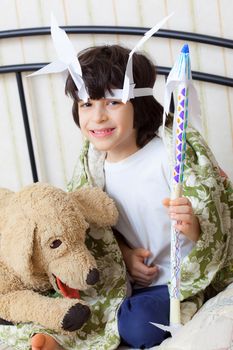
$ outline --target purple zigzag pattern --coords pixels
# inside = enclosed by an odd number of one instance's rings
[[[185,108],[187,104],[186,97],[187,99],[186,92],[187,92],[186,88],[184,88],[179,92],[178,97],[178,104],[177,108],[178,114],[176,126],[177,127],[176,132],[176,165],[174,169],[174,173],[173,176],[176,183],[179,183],[183,181],[183,154],[185,145],[184,132],[185,128],[186,130],[186,123],[185,119],[186,117],[185,112]]]

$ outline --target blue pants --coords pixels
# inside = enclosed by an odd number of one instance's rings
[[[157,286],[139,289],[134,290],[132,296],[126,298],[120,307],[118,313],[118,329],[123,343],[131,347],[136,348],[143,349],[158,345],[170,334],[150,324],[151,321],[165,325],[169,325],[169,318],[170,304],[168,288],[165,284],[161,286]]]

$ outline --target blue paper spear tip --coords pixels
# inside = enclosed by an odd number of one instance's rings
[[[185,44],[182,48],[181,52],[186,54],[189,53],[189,48],[188,44]]]

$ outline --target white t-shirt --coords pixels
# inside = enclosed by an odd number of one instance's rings
[[[115,163],[105,162],[104,168],[105,172],[105,189],[109,196],[115,200],[119,213],[119,219],[115,227],[124,236],[130,247],[135,248],[142,248],[149,249],[152,253],[146,264],[156,264],[159,269],[158,275],[151,285],[158,285],[167,284],[170,279],[170,240],[171,222],[166,209],[162,203],[162,199],[170,197],[170,185],[171,173],[168,160],[168,156],[163,143],[159,137],[155,137],[146,145],[135,153],[123,160]],[[183,235],[181,235],[181,253],[183,258],[193,247],[194,243],[188,239]]]

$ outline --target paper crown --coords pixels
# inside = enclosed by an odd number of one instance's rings
[[[77,88],[78,97],[85,102],[87,102],[89,95],[82,76],[82,71],[80,63],[77,57],[77,54],[72,44],[65,31],[59,27],[55,18],[52,14],[51,16],[51,34],[54,46],[57,54],[57,58],[56,60],[30,75],[31,76],[45,74],[62,72],[68,70]],[[123,89],[112,89],[110,94],[106,92],[105,98],[114,98],[122,100],[124,104],[130,99],[137,97],[153,95],[153,89],[149,87],[141,88],[135,88],[135,85],[133,75],[133,54],[154,34],[159,30],[162,26],[173,14],[170,14],[145,33],[144,35],[130,52],[126,68],[123,86]]]

